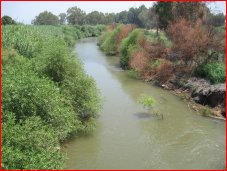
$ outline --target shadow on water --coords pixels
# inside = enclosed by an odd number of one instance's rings
[[[163,120],[164,118],[162,114],[153,113],[143,112],[137,112],[139,113],[135,113],[134,116],[135,116],[139,119],[154,119]]]

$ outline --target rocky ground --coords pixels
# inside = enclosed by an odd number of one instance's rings
[[[192,103],[191,102],[191,107],[195,110],[205,115],[209,115],[215,117],[223,119],[226,117],[226,107],[225,109],[226,103],[226,83],[216,84],[212,84],[208,81],[204,79],[200,78],[192,77],[188,79],[180,78],[176,78],[172,79],[166,84],[160,85],[164,88],[172,90],[177,94],[186,99],[190,100]]]

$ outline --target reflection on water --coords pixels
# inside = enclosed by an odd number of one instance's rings
[[[84,63],[86,72],[95,79],[102,95],[103,99],[103,108],[100,113],[100,117],[97,122],[97,128],[93,134],[73,139],[67,145],[65,150],[68,154],[68,159],[66,163],[66,169],[223,169],[225,162],[225,122],[202,117],[188,108],[187,104],[169,92],[141,81],[129,78],[118,66],[119,57],[108,57],[103,54],[96,45],[96,39],[95,38],[84,39],[78,42],[75,51]],[[163,120],[157,119],[151,115],[137,103],[137,99],[142,94],[147,94],[152,96],[159,102],[155,109],[159,111],[163,114]]]

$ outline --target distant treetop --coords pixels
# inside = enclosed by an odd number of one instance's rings
[[[16,24],[16,21],[14,20],[9,16],[6,15],[2,17],[2,25],[11,25]]]
[[[37,16],[35,18],[32,22],[32,24],[39,25],[57,25],[59,24],[59,20],[57,16],[50,12],[46,11],[45,11],[43,12],[42,12]]]

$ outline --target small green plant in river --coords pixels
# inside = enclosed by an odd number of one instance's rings
[[[154,98],[151,96],[146,95],[142,94],[139,98],[138,102],[144,106],[144,108],[149,109],[147,110],[151,110],[154,106],[156,102]]]
[[[138,102],[144,106],[144,108],[146,108],[148,110],[153,110],[153,115],[157,117],[162,120],[163,118],[163,114],[157,111],[156,111],[153,109],[156,103],[156,101],[152,96],[148,96],[148,95],[143,94],[139,97]]]

